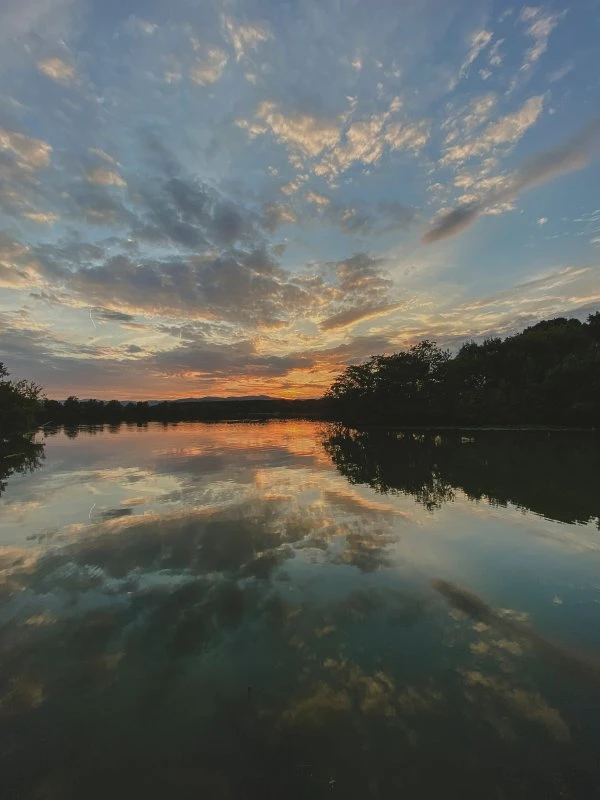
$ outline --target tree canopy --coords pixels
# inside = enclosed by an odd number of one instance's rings
[[[0,361],[0,435],[12,435],[26,432],[35,427],[39,415],[42,390],[37,384],[26,380],[13,381],[9,379],[9,374],[4,364]]]
[[[373,356],[366,362],[348,367],[334,382],[324,397],[333,403],[340,417],[349,421],[397,422],[401,424],[542,424],[597,425],[600,421],[600,313],[596,312],[584,323],[576,319],[558,318],[540,322],[513,336],[465,343],[454,357],[427,339],[404,352]]]

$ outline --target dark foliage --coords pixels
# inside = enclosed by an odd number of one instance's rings
[[[349,367],[337,378],[324,397],[332,403],[333,416],[350,423],[444,424],[478,425],[489,424],[598,425],[600,421],[600,313],[596,312],[585,324],[576,319],[557,318],[539,323],[507,339],[491,338],[480,344],[473,342],[465,343],[454,358],[431,341],[424,341],[407,351],[387,356],[373,356],[365,363]]]
[[[8,478],[14,474],[23,474],[33,471],[40,466],[44,457],[44,443],[35,442],[25,436],[12,436],[7,438],[0,438],[0,496],[5,491]]]
[[[65,425],[74,430],[79,425],[188,421],[257,420],[280,417],[337,420],[348,424],[453,425],[539,425],[598,426],[600,422],[600,311],[583,323],[575,319],[559,318],[539,323],[512,337],[487,339],[482,343],[466,342],[455,357],[426,339],[408,350],[390,355],[374,355],[365,363],[348,367],[334,382],[321,400],[276,400],[266,399],[200,402],[122,403],[116,400],[81,400],[72,396],[63,402],[42,398],[40,388],[31,382],[9,382],[4,366],[0,363],[0,431],[21,432],[37,426]]]
[[[600,496],[597,485],[600,468],[600,434],[583,431],[501,431],[477,430],[465,435],[465,431],[393,431],[377,428],[359,431],[335,424],[327,433],[323,446],[340,472],[353,484],[366,484],[381,493],[400,493],[412,496],[431,511],[454,499],[457,490],[462,490],[470,499],[500,505],[513,504],[552,519],[567,523],[585,523],[596,519],[600,527]]]
[[[9,380],[9,374],[2,362],[0,362],[0,437],[12,436],[30,431],[36,424],[39,417],[42,392],[40,387],[33,383],[25,380],[15,381]]]
[[[326,404],[319,400],[250,400],[228,401],[190,402],[166,401],[152,405],[146,402],[129,403],[125,404],[118,401],[87,400],[81,401],[74,397],[70,397],[63,403],[53,400],[45,400],[40,409],[40,422],[46,425],[64,425],[70,428],[75,428],[79,425],[86,425],[130,423],[143,424],[149,422],[217,421],[222,420],[264,420],[270,418],[315,418],[321,416]]]

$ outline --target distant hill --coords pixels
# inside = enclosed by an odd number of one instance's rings
[[[264,401],[279,399],[264,395],[250,395],[248,396],[229,396],[225,397],[213,396],[209,396],[198,398],[182,398],[171,402],[183,403],[204,402],[224,402],[247,401],[255,401],[259,400]]]
[[[213,396],[181,398],[165,402],[180,403],[199,403],[222,402],[259,401],[273,401],[279,399],[266,395],[250,395],[246,396],[229,396],[225,397]],[[166,401],[162,400],[148,400],[148,405],[154,406]],[[120,403],[125,406],[129,404],[139,402],[135,400],[121,400]],[[81,398],[79,402],[89,402],[90,398]],[[63,404],[65,401],[61,399],[60,403]]]

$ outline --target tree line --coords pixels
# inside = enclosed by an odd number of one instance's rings
[[[600,529],[600,495],[597,484],[600,471],[600,433],[587,431],[507,430],[402,430],[377,427],[358,430],[334,422],[326,428],[322,443],[332,462],[351,484],[365,484],[381,494],[405,494],[432,511],[454,500],[457,493],[462,491],[471,500],[504,506],[510,504],[565,523],[595,523]]]
[[[455,356],[427,339],[404,351],[388,355],[374,355],[365,362],[347,367],[336,379],[321,399],[307,400],[259,399],[252,400],[197,402],[125,403],[115,400],[81,400],[73,395],[62,402],[44,397],[41,387],[29,381],[11,381],[4,365],[0,362],[0,436],[25,433],[43,425],[70,426],[128,422],[216,421],[237,419],[302,418],[338,421],[353,425],[377,424],[398,425],[537,425],[600,426],[600,311],[582,321],[562,317],[540,322],[505,340],[497,337],[464,343]]]
[[[583,323],[577,319],[557,318],[541,322],[507,338],[487,338],[482,343],[466,342],[454,357],[431,341],[425,340],[405,351],[389,355],[374,355],[366,362],[346,368],[327,391],[325,397],[332,405],[335,417],[351,424],[370,422],[407,425],[440,424],[444,425],[525,424],[593,426],[600,424],[600,312],[596,312]]]

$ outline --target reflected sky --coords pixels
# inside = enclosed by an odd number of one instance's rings
[[[508,440],[505,433],[456,434],[360,433],[329,425],[288,421],[259,424],[185,424],[53,433],[45,438],[45,458],[36,472],[10,475],[0,502],[0,659],[0,744],[9,796],[50,798],[163,796],[194,797],[410,797],[587,798],[597,796],[600,680],[600,542],[590,474],[575,482],[571,462],[593,471],[595,448],[583,437]],[[514,467],[525,450],[548,482],[545,495],[536,477]]]

